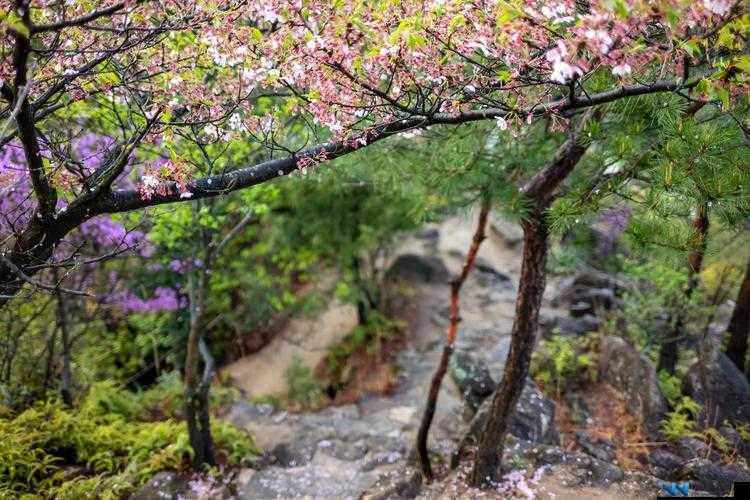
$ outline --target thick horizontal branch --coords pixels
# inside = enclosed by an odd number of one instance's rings
[[[331,160],[353,152],[397,133],[417,128],[443,124],[460,124],[503,117],[518,116],[522,117],[558,114],[608,103],[626,97],[681,90],[696,85],[698,80],[686,84],[679,81],[661,80],[648,84],[625,86],[585,97],[579,97],[572,103],[567,98],[534,105],[527,108],[509,111],[505,109],[491,108],[454,113],[436,113],[430,116],[413,116],[371,128],[368,132],[361,132],[351,140],[331,142],[305,149],[295,155],[267,161],[250,167],[241,168],[224,174],[207,177],[194,181],[189,187],[189,194],[180,191],[176,184],[167,185],[166,194],[156,194],[145,200],[137,190],[121,190],[112,192],[93,206],[91,215],[130,211],[163,204],[212,197],[256,185],[291,173],[311,161]],[[360,140],[365,141],[365,145],[360,144]]]
[[[66,28],[85,25],[100,18],[110,16],[125,7],[126,2],[119,2],[109,7],[95,11],[83,16],[78,17],[47,24],[31,25],[31,33],[40,33],[60,30]]]

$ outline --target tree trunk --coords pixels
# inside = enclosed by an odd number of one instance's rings
[[[71,384],[71,343],[69,327],[69,320],[68,297],[65,296],[64,292],[58,291],[56,296],[57,300],[57,323],[61,333],[62,349],[62,361],[61,384],[60,392],[64,403],[69,408],[73,406],[73,398]],[[57,273],[55,273],[55,280],[57,283]]]
[[[202,381],[198,375],[198,357],[201,353],[202,335],[207,294],[208,278],[205,261],[204,266],[191,273],[190,286],[190,329],[188,338],[185,365],[185,417],[187,424],[190,443],[194,453],[192,460],[192,465],[195,470],[199,470],[205,465],[215,465],[212,436],[210,432],[209,395],[212,360],[204,362],[205,367]]]
[[[558,188],[576,166],[586,152],[587,144],[579,143],[578,138],[585,128],[589,119],[599,120],[601,115],[598,110],[589,110],[570,131],[569,137],[558,149],[553,160],[523,187],[522,193],[531,203],[531,211],[522,223],[523,233],[523,257],[515,308],[515,315],[510,348],[500,386],[494,394],[486,425],[481,434],[474,466],[469,481],[473,486],[484,487],[499,479],[505,438],[509,421],[524,387],[534,346],[538,317],[545,286],[545,271],[548,249],[548,228],[546,212],[554,199]]]
[[[746,271],[737,296],[736,302],[728,327],[729,338],[726,350],[727,355],[742,373],[746,373],[745,369],[748,344],[748,336],[750,332],[750,261],[748,261]]]
[[[442,381],[446,373],[457,333],[458,322],[460,321],[460,290],[474,264],[480,246],[485,237],[485,230],[490,208],[489,200],[484,199],[482,204],[476,229],[460,275],[451,282],[450,318],[444,346],[440,361],[432,380],[425,408],[420,425],[416,441],[416,448],[422,471],[426,478],[432,479],[432,471],[427,446],[427,439],[436,408],[437,401]]]
[[[699,278],[707,246],[709,226],[708,203],[699,203],[697,212],[693,220],[694,232],[693,250],[688,254],[688,285],[685,291],[685,298],[689,300],[699,285]],[[678,310],[678,316],[669,338],[662,345],[659,355],[658,370],[665,370],[673,376],[676,371],[676,367],[679,357],[678,344],[684,333],[684,312]]]
[[[499,480],[503,448],[510,417],[515,408],[525,384],[534,345],[539,312],[545,285],[545,269],[548,247],[548,228],[543,214],[536,214],[533,218],[523,223],[523,259],[510,348],[502,380],[499,388],[495,393],[487,424],[481,436],[475,464],[470,480],[472,485],[480,487]]]
[[[47,341],[47,346],[46,347],[47,353],[46,366],[43,387],[45,394],[49,387],[54,374],[55,354],[55,346],[57,331],[56,325],[52,325]]]

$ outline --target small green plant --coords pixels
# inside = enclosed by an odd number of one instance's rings
[[[287,398],[289,402],[298,406],[302,409],[308,409],[313,408],[319,404],[322,395],[320,385],[313,372],[296,354],[291,364],[286,370],[285,375],[287,390]]]
[[[379,313],[374,312],[369,315],[367,324],[357,326],[339,343],[330,348],[325,360],[325,373],[327,378],[334,387],[344,386],[352,378],[354,368],[349,361],[354,354],[363,350],[368,356],[375,356],[379,355],[385,344],[393,339],[395,335],[403,325],[399,321],[391,319]]]
[[[691,398],[684,395],[676,404],[673,411],[667,414],[667,418],[661,422],[661,428],[664,435],[667,440],[674,441],[683,437],[689,437],[702,438],[702,433],[695,431],[696,419],[701,406]]]
[[[741,424],[735,425],[735,428],[738,432],[742,440],[746,442],[746,443],[750,443],[750,424],[748,423]]]
[[[661,391],[669,403],[671,407],[674,407],[678,402],[682,394],[681,391],[681,378],[677,375],[671,375],[665,370],[661,370],[658,374],[658,380]]]
[[[720,433],[717,429],[713,427],[709,427],[704,430],[702,434],[703,440],[710,446],[718,450],[720,453],[725,454],[730,453],[731,449],[730,443],[727,438]]]
[[[562,393],[566,390],[580,387],[588,383],[596,382],[598,374],[597,365],[599,337],[595,332],[581,337],[572,337],[555,334],[549,339],[541,341],[532,358],[531,369],[532,376],[542,387],[547,392],[553,394],[559,399]]]

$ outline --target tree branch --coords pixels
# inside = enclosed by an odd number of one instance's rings
[[[16,118],[20,139],[23,145],[29,173],[38,204],[38,213],[44,221],[50,219],[55,210],[57,199],[56,192],[50,185],[46,176],[36,133],[33,115],[28,99],[28,88],[29,82],[27,78],[29,56],[31,49],[29,38],[22,33],[14,32],[15,46],[13,61],[16,74],[15,79],[15,94],[20,100],[20,105]],[[30,26],[29,8],[24,8],[22,20],[25,25]]]
[[[59,30],[70,27],[81,26],[100,18],[110,16],[125,7],[126,2],[120,2],[109,7],[95,11],[80,17],[66,20],[62,20],[54,23],[35,25],[30,26],[30,30],[33,34]]]
[[[14,272],[21,280],[34,286],[46,290],[56,292],[61,292],[73,295],[93,297],[93,295],[87,292],[69,289],[63,287],[58,284],[56,285],[49,285],[41,282],[27,275],[2,253],[0,253],[0,260]]]
[[[673,92],[687,87],[679,81],[660,80],[649,84],[624,86],[587,97],[579,97],[573,104],[566,98],[511,111],[506,109],[492,108],[455,113],[436,113],[430,116],[413,116],[372,127],[369,131],[360,132],[349,140],[326,143],[305,149],[294,155],[268,161],[222,174],[195,180],[189,187],[191,195],[185,198],[174,183],[167,186],[166,194],[156,194],[145,200],[137,190],[121,190],[112,192],[105,198],[99,201],[93,209],[96,214],[124,212],[168,203],[212,197],[262,183],[275,178],[290,174],[307,161],[327,161],[349,154],[361,148],[359,140],[365,140],[368,145],[404,131],[416,128],[444,124],[459,124],[512,116],[540,116],[590,108],[626,97],[664,92]],[[697,81],[686,84],[688,87],[696,85]]]

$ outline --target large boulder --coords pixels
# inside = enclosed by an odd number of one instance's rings
[[[718,427],[726,420],[739,423],[750,423],[750,385],[746,377],[731,361],[723,352],[717,350],[704,370],[698,361],[691,367],[683,381],[683,393],[691,397],[702,406],[698,419],[700,425]],[[702,380],[705,375],[707,391]]]
[[[489,412],[494,391],[499,388],[510,345],[510,337],[505,337],[485,356],[492,370],[482,361],[466,353],[458,352],[454,354],[453,366],[461,369],[452,368],[453,378],[464,396],[465,402],[471,411],[467,415],[472,418],[469,432],[466,438],[475,438],[486,421]],[[549,444],[558,444],[559,437],[555,422],[556,404],[545,396],[531,378],[527,377],[525,385],[509,425],[509,434],[527,441]],[[457,380],[456,375],[461,375],[461,381]]]
[[[470,414],[473,415],[485,399],[496,390],[497,385],[491,376],[488,367],[483,363],[479,362],[470,354],[464,351],[456,351],[451,358],[449,366],[449,373],[452,379],[456,384],[470,410]]]
[[[592,438],[589,434],[583,431],[575,431],[574,433],[575,439],[582,451],[589,455],[606,462],[614,462],[616,455],[616,449],[614,443],[609,439],[601,437]]]
[[[646,431],[651,438],[660,439],[660,421],[665,418],[668,411],[667,403],[659,387],[657,373],[655,368],[649,359],[640,353],[624,339],[614,336],[605,336],[602,340],[599,367],[600,380],[610,384],[624,394],[629,407],[639,415]]]
[[[559,436],[555,421],[556,404],[545,396],[539,389],[530,377],[528,377],[515,411],[511,417],[508,429],[509,434],[526,441],[547,444],[559,444]],[[467,438],[474,441],[480,434],[485,425],[490,412],[493,398],[489,397],[482,403],[471,422]]]
[[[509,248],[513,248],[519,245],[523,240],[523,232],[518,222],[509,220],[498,215],[493,211],[490,215],[490,232],[497,237]]]
[[[552,300],[552,305],[556,307],[584,300],[600,304],[602,300],[608,299],[612,303],[609,305],[615,305],[620,303],[615,299],[624,291],[631,287],[624,282],[617,279],[606,273],[592,269],[588,269],[561,281],[558,294]]]
[[[690,481],[691,487],[699,490],[703,490],[718,495],[727,495],[732,489],[734,482],[750,482],[750,471],[738,465],[726,465],[714,463],[706,459],[698,458],[686,462],[675,474],[676,479]]]
[[[649,453],[648,460],[651,467],[651,472],[653,475],[662,479],[669,480],[673,478],[673,473],[681,466],[684,461],[682,458],[667,450],[662,448],[658,448]]]
[[[414,254],[403,254],[396,259],[387,271],[386,276],[391,279],[399,278],[405,281],[410,282],[440,283],[445,282],[449,279],[449,273],[441,258]]]

